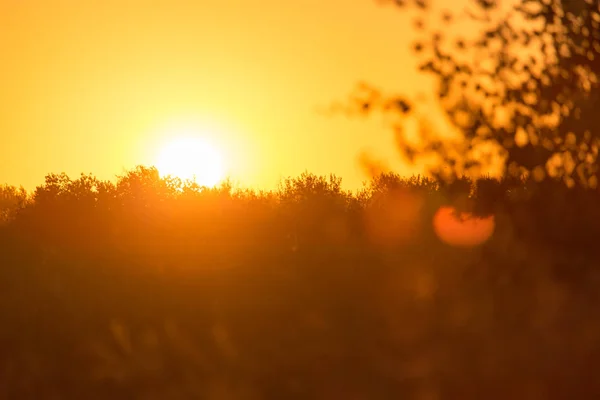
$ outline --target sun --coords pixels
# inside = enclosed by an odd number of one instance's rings
[[[186,137],[173,140],[160,149],[156,162],[156,166],[161,176],[170,176],[177,177],[184,180],[191,180],[203,186],[214,186],[225,178],[225,172],[223,160],[221,153],[206,140],[198,137]]]

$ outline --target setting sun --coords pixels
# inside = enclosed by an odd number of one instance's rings
[[[198,138],[181,138],[172,141],[162,148],[159,154],[156,162],[156,166],[162,176],[173,176],[185,180],[192,180],[203,186],[214,186],[225,177],[225,171],[222,156],[218,150],[205,140]]]

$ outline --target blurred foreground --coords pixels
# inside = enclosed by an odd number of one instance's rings
[[[595,378],[600,362],[600,257],[596,246],[600,231],[600,191],[566,188],[559,183],[460,181],[445,186],[419,177],[406,180],[390,174],[375,178],[361,193],[341,191],[339,179],[306,175],[284,181],[277,192],[257,193],[224,186],[210,190],[159,177],[156,170],[139,167],[113,184],[85,176],[74,180],[62,175],[49,175],[33,195],[5,186],[0,192],[0,327],[0,399],[415,399],[583,399],[600,397],[600,382]]]

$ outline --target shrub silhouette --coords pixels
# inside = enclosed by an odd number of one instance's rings
[[[0,383],[3,398],[206,398],[210,399],[351,398],[508,398],[596,398],[600,389],[593,377],[600,345],[600,326],[596,319],[599,257],[594,244],[599,232],[598,192],[582,187],[568,191],[559,180],[547,180],[543,186],[533,180],[522,180],[518,186],[489,178],[452,185],[420,177],[405,179],[390,173],[375,177],[358,193],[343,191],[340,178],[306,174],[284,180],[276,192],[256,192],[227,184],[213,189],[159,176],[154,168],[139,167],[108,183],[85,174],[76,179],[52,173],[31,195],[5,186],[4,220],[0,227],[1,346]],[[456,248],[439,241],[431,223],[442,206],[459,208],[466,204],[496,218],[496,231],[486,243],[472,248]]]

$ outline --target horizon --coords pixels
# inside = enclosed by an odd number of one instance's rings
[[[182,184],[188,184],[197,185],[198,188],[215,189],[229,185],[233,189],[250,190],[257,193],[262,192],[268,193],[281,191],[281,184],[288,180],[300,179],[305,176],[312,176],[327,179],[331,177],[339,179],[343,190],[355,194],[367,188],[379,178],[387,176],[396,177],[405,182],[415,179],[426,180],[435,183],[448,183],[447,180],[437,178],[429,174],[418,173],[408,174],[402,174],[394,171],[386,170],[374,175],[365,173],[365,177],[358,187],[349,188],[344,185],[344,177],[334,173],[318,174],[308,170],[304,170],[295,175],[282,176],[273,184],[269,187],[260,187],[248,185],[232,176],[225,175],[214,184],[203,184],[192,178],[185,178],[175,175],[161,173],[160,169],[153,165],[137,165],[132,168],[126,169],[108,179],[102,179],[92,172],[82,172],[72,175],[65,172],[48,172],[34,187],[28,188],[23,185],[4,182],[0,182],[0,187],[11,187],[17,189],[23,189],[32,194],[37,188],[45,186],[45,178],[49,176],[60,176],[64,174],[72,181],[76,180],[83,176],[90,176],[104,182],[116,183],[129,173],[134,173],[140,169],[155,169],[159,174],[159,179],[167,181],[178,181]],[[474,183],[478,181],[495,181],[500,182],[508,180],[513,181],[514,177],[486,175],[474,176],[462,175],[455,178],[456,179]],[[524,175],[517,179],[524,183],[528,181],[528,176]]]

